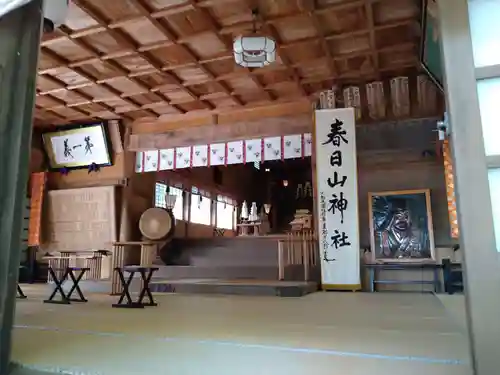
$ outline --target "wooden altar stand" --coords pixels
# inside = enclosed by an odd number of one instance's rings
[[[260,236],[260,229],[261,223],[259,222],[250,222],[248,223],[241,223],[237,224],[237,228],[239,229],[239,236],[245,236],[249,235],[249,228],[253,228],[253,236]]]
[[[125,267],[125,251],[126,247],[140,247],[140,265],[138,266],[145,267],[152,266],[157,256],[157,246],[163,242],[159,241],[157,242],[153,241],[121,241],[112,243],[112,270]],[[119,275],[115,272],[112,273],[112,280],[111,295],[119,295],[122,291],[122,286],[120,282]]]

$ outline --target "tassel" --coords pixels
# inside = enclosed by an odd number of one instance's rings
[[[90,174],[92,172],[99,172],[100,168],[96,163],[93,163],[88,166],[88,174]]]

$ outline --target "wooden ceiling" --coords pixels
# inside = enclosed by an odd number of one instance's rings
[[[285,102],[302,101],[333,85],[364,83],[374,79],[413,74],[418,68],[420,0],[134,0],[105,1],[101,0],[70,0],[70,10],[66,23],[57,31],[43,38],[38,73],[35,124],[44,125],[121,118],[132,120],[147,118],[167,119],[169,115],[199,112],[217,113]],[[275,38],[278,46],[277,62],[260,69],[247,69],[235,65],[232,50],[233,39],[240,35],[252,35],[252,10],[256,7],[259,11],[258,33]]]

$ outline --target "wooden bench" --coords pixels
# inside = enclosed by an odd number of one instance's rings
[[[435,263],[407,263],[399,262],[397,263],[370,263],[364,264],[364,268],[368,270],[369,274],[369,288],[370,292],[375,292],[378,284],[387,285],[432,285],[435,293],[439,293],[441,289],[440,272],[442,265]],[[381,279],[379,277],[380,271],[420,271],[421,273],[426,270],[431,270],[433,276],[432,280],[416,279],[411,280]]]
[[[61,271],[61,269],[55,269],[49,266],[49,273],[52,279],[56,286],[52,292],[48,299],[44,300],[44,303],[63,304],[70,304],[70,302],[86,302],[88,301],[84,296],[78,284],[82,279],[84,275],[90,268],[72,267],[66,267],[63,271],[61,278],[56,273],[57,271]],[[71,280],[72,285],[68,293],[65,293],[62,286],[66,280]],[[72,294],[76,291],[78,294],[79,298],[72,298]],[[61,298],[60,300],[55,300],[58,291]],[[75,272],[79,272],[76,276]]]
[[[48,253],[41,259],[48,260],[48,282],[55,282],[55,287],[48,299],[44,300],[45,303],[68,304],[71,302],[88,302],[78,284],[89,274],[91,279],[100,279],[102,263],[102,257],[108,255],[107,250],[91,250],[93,251],[59,252],[60,255],[53,255]],[[64,292],[62,285],[67,280],[71,281],[72,285],[68,293]],[[77,263],[83,261],[83,266],[70,264],[73,262]],[[78,298],[71,298],[74,292],[78,293]],[[59,292],[61,299],[56,301],[55,297]]]

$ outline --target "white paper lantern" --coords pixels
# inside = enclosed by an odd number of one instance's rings
[[[386,110],[385,97],[383,83],[384,82],[378,81],[366,84],[366,90],[369,113],[369,116],[373,119],[380,119],[385,118],[386,114]]]
[[[396,77],[390,80],[392,107],[393,115],[396,117],[404,117],[410,115],[410,102],[409,85],[409,81],[408,77],[404,76],[405,77]]]
[[[276,57],[276,43],[272,38],[258,36],[250,37],[239,36],[234,42],[233,46],[235,59],[236,63],[244,67],[253,68],[263,67],[275,61]]]
[[[320,93],[319,98],[319,109],[335,109],[336,107],[336,92],[332,89],[330,90],[326,90]]]
[[[347,87],[343,90],[344,102],[344,107],[347,108],[351,107],[355,109],[355,116],[356,120],[360,119],[362,115],[361,107],[360,92],[359,87],[355,86],[349,86],[351,87]]]
[[[425,115],[434,114],[437,112],[437,105],[438,101],[437,96],[437,89],[434,83],[430,81],[427,75],[419,75],[417,78],[417,93],[418,107],[421,115]]]

